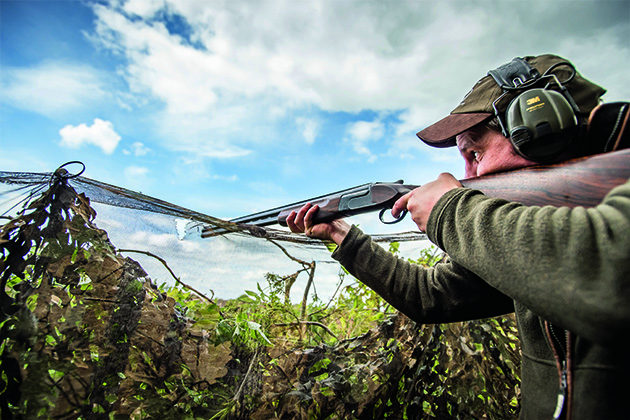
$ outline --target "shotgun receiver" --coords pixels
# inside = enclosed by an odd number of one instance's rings
[[[619,151],[579,158],[555,164],[527,167],[507,172],[498,173],[460,180],[464,187],[480,190],[487,196],[505,199],[527,205],[566,207],[593,207],[600,203],[607,193],[613,188],[630,180],[630,148]],[[390,221],[384,219],[385,212],[402,196],[417,187],[398,181],[394,183],[369,183],[345,190],[230,220],[236,231],[240,224],[262,226],[278,224],[286,227],[286,219],[292,211],[298,211],[306,202],[320,207],[314,218],[314,222],[319,223],[374,211],[380,211],[379,218],[384,223],[396,223],[404,218],[405,212],[397,219]],[[201,236],[205,238],[227,233],[232,229],[205,227]]]

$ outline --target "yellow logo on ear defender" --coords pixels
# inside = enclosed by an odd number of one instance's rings
[[[528,99],[527,99],[526,103],[528,106],[541,101],[540,97],[538,96],[536,96],[536,97]]]
[[[539,98],[541,97],[537,96],[533,98],[531,98],[526,100],[526,104],[527,106],[526,111],[531,113],[531,112],[542,109],[545,105],[545,103],[540,101],[542,100]]]

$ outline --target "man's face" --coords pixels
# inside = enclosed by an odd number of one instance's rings
[[[458,149],[465,161],[465,177],[467,178],[529,166],[535,165],[537,163],[526,159],[517,154],[513,148],[509,140],[500,133],[489,129],[485,127],[474,127],[466,131],[456,137]]]

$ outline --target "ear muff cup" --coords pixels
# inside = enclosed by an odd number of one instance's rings
[[[532,89],[522,93],[511,102],[506,111],[506,130],[513,146],[520,155],[530,160],[540,162],[547,161],[559,156],[569,145],[574,137],[578,124],[576,116],[571,106],[567,100],[561,93],[546,89]]]

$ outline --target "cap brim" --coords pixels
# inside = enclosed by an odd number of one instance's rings
[[[422,141],[431,146],[442,148],[451,147],[456,145],[456,136],[495,115],[491,113],[463,113],[461,114],[452,114],[446,117],[417,133],[417,135]]]

